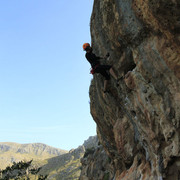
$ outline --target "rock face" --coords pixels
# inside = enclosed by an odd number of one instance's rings
[[[81,160],[82,167],[81,170],[80,180],[97,179],[102,179],[106,180],[110,178],[113,178],[114,174],[114,170],[112,165],[111,163],[111,159],[109,158],[104,150],[103,146],[99,144],[99,140],[98,140],[97,136],[93,136],[84,142],[85,152],[83,157]]]
[[[110,60],[104,60],[104,64],[112,64],[120,79],[120,86],[117,87],[114,79],[112,77],[109,83],[109,93],[104,95],[102,91],[103,85],[103,79],[101,75],[95,74],[91,83],[90,90],[90,97],[91,101],[90,106],[93,118],[97,125],[97,133],[101,144],[111,160],[114,170],[114,179],[119,180],[147,179],[152,180],[160,179],[171,180],[180,180],[180,78],[180,2],[176,0],[98,0],[94,2],[91,20],[91,33],[93,52],[99,56],[104,56],[108,51],[110,54]],[[95,178],[86,176],[80,179],[88,179],[95,180]],[[93,167],[98,171],[97,166]]]
[[[105,180],[112,179],[114,176],[114,169],[110,158],[109,158],[104,150],[104,149],[101,145],[90,149],[87,149],[85,153],[83,158],[81,160],[82,168],[81,173],[80,180],[99,180],[97,179]]]
[[[91,136],[86,140],[84,141],[83,145],[86,150],[89,149],[94,148],[98,146],[99,141],[97,137],[98,136]]]

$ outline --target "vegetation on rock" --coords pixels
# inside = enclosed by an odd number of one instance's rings
[[[14,161],[12,166],[5,167],[7,168],[3,170],[0,170],[0,180],[31,180],[29,179],[38,180],[45,180],[47,177],[47,175],[42,175],[37,173],[39,172],[41,168],[33,167],[31,163],[32,163],[32,160],[27,162],[25,161],[21,161],[16,163]]]

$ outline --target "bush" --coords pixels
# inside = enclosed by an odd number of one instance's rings
[[[18,180],[22,179],[26,180],[30,180],[30,177],[35,176],[37,180],[45,180],[47,178],[47,174],[46,176],[42,175],[37,175],[37,174],[40,170],[42,168],[32,168],[31,163],[32,163],[32,160],[27,162],[23,161],[25,162],[21,161],[16,163],[14,161],[12,166],[5,167],[7,168],[3,170],[0,170],[0,180],[7,180],[11,179]]]
[[[104,175],[103,180],[109,180],[109,172],[106,172],[108,173],[104,173],[106,174]]]

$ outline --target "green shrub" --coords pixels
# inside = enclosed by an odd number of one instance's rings
[[[110,177],[109,172],[106,172],[103,178],[103,180],[109,180],[109,175]]]

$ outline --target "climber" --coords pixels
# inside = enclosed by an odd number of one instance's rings
[[[101,65],[100,63],[100,59],[107,59],[109,57],[109,53],[104,57],[99,57],[97,56],[92,52],[93,50],[89,43],[84,43],[83,46],[83,50],[86,51],[86,55],[85,56],[88,61],[91,65],[91,74],[100,73],[105,79],[104,84],[104,88],[103,92],[105,93],[109,91],[107,91],[107,84],[109,79],[110,81],[110,77],[109,73],[114,77],[116,81],[116,85],[118,86],[119,85],[118,82],[118,78],[113,69],[111,65]]]

